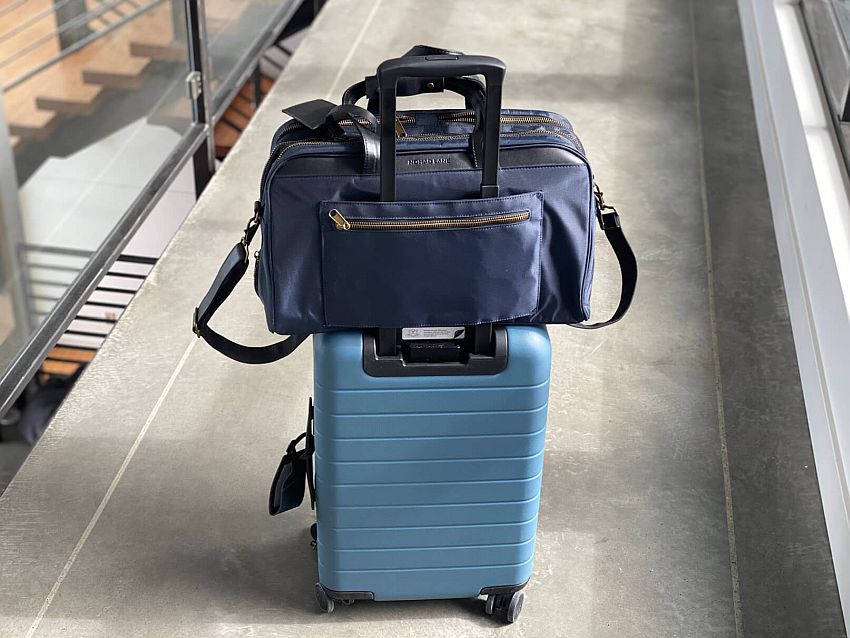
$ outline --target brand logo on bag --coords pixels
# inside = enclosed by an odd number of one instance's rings
[[[435,157],[433,158],[413,158],[407,159],[407,166],[418,166],[441,165],[449,165],[449,157]]]

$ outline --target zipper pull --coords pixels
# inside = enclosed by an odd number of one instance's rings
[[[344,218],[342,214],[336,209],[331,209],[328,214],[330,218],[334,221],[338,230],[350,230],[351,226],[350,222]]]

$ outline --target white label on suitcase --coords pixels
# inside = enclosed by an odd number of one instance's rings
[[[414,327],[412,328],[402,328],[402,340],[429,340],[462,339],[465,335],[465,327]]]

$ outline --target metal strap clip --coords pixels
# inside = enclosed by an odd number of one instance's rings
[[[593,191],[597,206],[597,217],[600,227],[603,231],[620,227],[619,215],[615,207],[605,203],[603,193],[595,181],[593,184]]]
[[[240,243],[242,244],[245,249],[245,262],[248,263],[248,248],[253,237],[262,219],[263,207],[261,201],[255,201],[254,206],[254,216],[250,219],[243,232],[243,236]]]

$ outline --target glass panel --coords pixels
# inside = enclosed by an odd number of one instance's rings
[[[848,44],[848,48],[850,48],[850,25],[850,0],[831,0],[844,41]]]
[[[188,67],[182,13],[163,0],[0,0],[0,85],[4,86],[0,111],[0,370],[8,367],[84,265],[172,151],[191,124],[191,105],[184,85]]]
[[[227,77],[237,68],[242,65],[250,47],[257,41],[259,35],[268,29],[269,25],[280,24],[282,16],[288,15],[295,0],[206,0],[205,5],[209,55],[212,69],[212,85],[215,95],[222,86]]]

